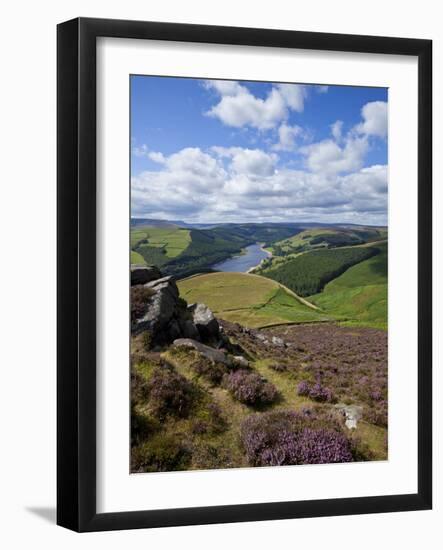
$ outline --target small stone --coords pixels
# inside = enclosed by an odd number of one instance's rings
[[[285,345],[284,340],[280,338],[275,336],[272,337],[272,342],[275,346],[284,347]]]
[[[249,368],[249,361],[245,358],[242,356],[233,356],[232,359],[233,365],[237,367],[244,368]]]

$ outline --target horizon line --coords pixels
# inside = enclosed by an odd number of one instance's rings
[[[186,221],[182,219],[167,219],[151,217],[148,218],[136,216],[130,216],[131,220],[135,219],[140,220],[156,221],[161,222],[179,222],[191,225],[192,224],[207,224],[216,225],[239,224],[283,224],[287,223],[303,225],[304,224],[338,225],[349,225],[373,227],[388,227],[388,224],[361,223],[344,221],[332,222],[327,222],[314,220],[300,221],[247,221]]]

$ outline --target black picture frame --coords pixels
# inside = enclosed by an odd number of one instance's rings
[[[58,24],[57,175],[58,186],[57,311],[58,316],[57,391],[57,524],[79,532],[296,518],[430,509],[432,505],[432,294],[432,208],[432,44],[430,40],[334,34],[151,22],[80,18]],[[418,62],[418,358],[418,490],[416,494],[234,505],[112,513],[96,513],[96,240],[96,41],[97,37],[109,37],[320,50],[417,56]]]

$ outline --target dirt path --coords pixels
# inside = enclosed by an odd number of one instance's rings
[[[321,309],[300,296],[281,283],[272,279],[269,280],[271,280],[275,283],[283,290],[293,297],[297,299],[299,302],[308,307],[312,309],[317,311],[321,311]],[[259,275],[252,273],[248,273],[249,276],[263,278],[261,275]]]

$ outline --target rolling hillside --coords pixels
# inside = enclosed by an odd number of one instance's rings
[[[274,266],[260,271],[263,275],[283,284],[301,296],[307,296],[321,291],[327,283],[340,275],[350,267],[378,253],[378,249],[371,247],[349,247],[315,250],[300,254],[294,257],[290,257]]]
[[[308,303],[275,281],[256,275],[240,273],[210,273],[195,276],[184,279],[178,282],[180,294],[188,303],[202,302],[208,305],[217,317],[233,322],[237,322],[247,327],[253,328],[288,323],[303,323],[329,320],[333,318],[315,309]]]
[[[348,324],[354,324],[387,329],[387,243],[376,245],[380,251],[378,255],[368,259],[350,268],[340,276],[328,283],[322,292],[309,297],[309,300],[316,304],[326,313],[333,314],[340,318],[346,319]]]

